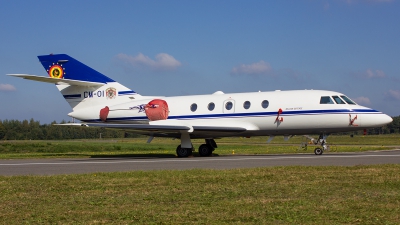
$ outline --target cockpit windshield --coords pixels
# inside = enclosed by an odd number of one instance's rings
[[[346,96],[342,95],[343,96],[340,96],[345,102],[352,105],[356,105],[356,103],[354,102]]]
[[[337,104],[347,104],[338,96],[332,96],[334,100]]]
[[[321,96],[320,100],[320,104],[347,104],[345,103],[352,105],[357,105],[356,103],[346,96],[344,95],[339,96],[341,97],[337,96]]]
[[[322,96],[320,100],[320,104],[334,104],[334,103],[330,96]]]

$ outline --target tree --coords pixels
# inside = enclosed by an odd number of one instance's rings
[[[0,119],[0,139],[3,139],[6,133],[6,129],[3,125],[2,121]]]

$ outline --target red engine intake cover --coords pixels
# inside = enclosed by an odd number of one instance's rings
[[[109,108],[107,105],[106,107],[100,110],[100,115],[99,115],[101,120],[104,122],[106,121],[109,113]]]
[[[166,120],[168,118],[169,110],[167,102],[163,100],[159,99],[155,99],[151,101],[145,106],[145,111],[146,115],[150,121],[162,120]]]

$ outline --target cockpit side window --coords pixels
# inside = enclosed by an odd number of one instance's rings
[[[332,96],[334,100],[337,104],[347,104],[338,96]]]
[[[343,96],[340,96],[343,100],[349,104],[354,105],[355,105],[357,104],[346,96],[342,95]]]
[[[334,104],[334,103],[331,98],[330,96],[322,96],[320,100],[320,104]]]

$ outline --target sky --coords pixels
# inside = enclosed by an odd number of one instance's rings
[[[220,0],[184,1],[123,0],[105,1],[90,0],[80,1],[38,1],[0,0],[0,120],[37,120],[43,123],[71,121],[67,114],[72,110],[54,85],[11,77],[5,74],[19,73],[48,76],[37,58],[38,55],[55,54],[67,54],[128,87],[142,95],[167,96],[209,94],[219,91],[227,93],[303,89],[314,89],[338,91],[348,96],[361,105],[381,111],[392,116],[400,115],[400,0],[292,0],[274,1],[264,0],[256,1]]]

